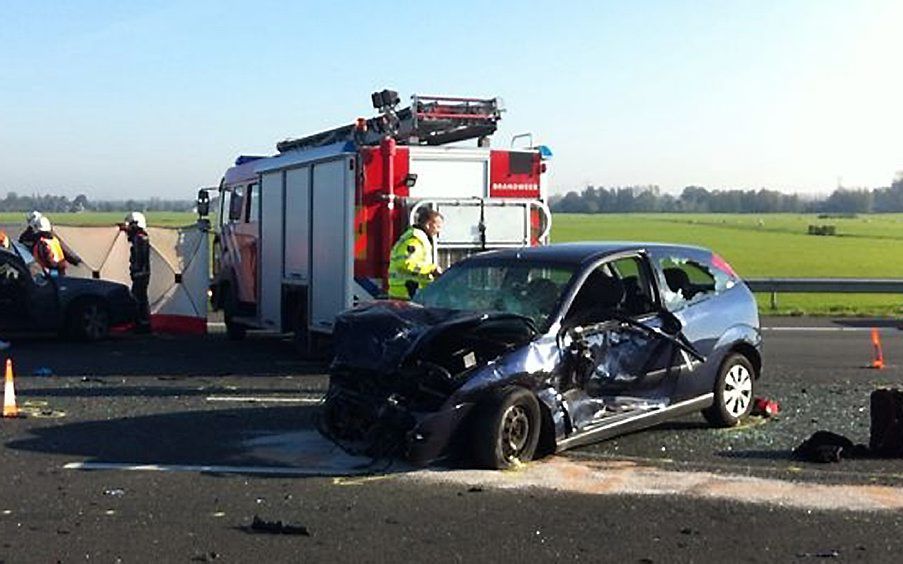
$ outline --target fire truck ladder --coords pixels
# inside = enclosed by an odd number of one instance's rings
[[[277,151],[282,152],[319,147],[338,142],[352,141],[359,145],[376,145],[387,136],[394,138],[401,145],[439,145],[477,138],[479,146],[485,146],[485,140],[495,132],[503,109],[499,98],[488,99],[436,96],[413,95],[411,106],[396,111],[393,104],[384,105],[383,114],[369,119],[359,119],[357,123],[340,127],[301,138],[282,141],[277,144]]]

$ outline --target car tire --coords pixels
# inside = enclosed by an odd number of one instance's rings
[[[735,426],[752,411],[756,381],[756,374],[752,364],[743,354],[731,353],[723,360],[714,389],[714,403],[702,412],[705,418],[712,426],[721,427],[730,427]]]
[[[492,469],[505,469],[530,460],[535,454],[540,434],[541,417],[538,401],[533,393],[521,387],[512,386],[492,391],[476,408],[471,429],[473,462],[480,467]]]
[[[86,341],[99,341],[109,336],[110,322],[109,312],[106,304],[98,300],[87,300],[76,303],[70,310],[67,321],[69,334],[76,339]]]

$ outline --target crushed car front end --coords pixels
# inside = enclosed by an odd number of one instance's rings
[[[522,316],[499,312],[483,313],[428,307],[402,302],[379,302],[346,312],[337,319],[334,334],[336,355],[330,369],[330,388],[327,396],[321,430],[331,438],[356,451],[373,457],[402,456],[416,464],[429,464],[455,451],[456,443],[467,436],[464,427],[480,393],[490,387],[504,385],[506,379],[494,376],[499,359],[521,350],[538,335],[532,321]]]

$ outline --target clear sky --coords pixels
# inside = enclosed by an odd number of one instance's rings
[[[325,2],[195,0],[186,2],[0,0],[0,192],[86,194],[93,198],[192,198],[196,187],[216,184],[236,154],[273,154],[276,141],[340,125],[372,114],[369,93],[390,86],[406,98],[412,93],[503,97],[507,111],[493,145],[507,146],[512,134],[528,131],[554,151],[553,191],[560,192],[590,183],[602,186],[655,184],[670,192],[691,184],[714,188],[765,188],[805,192],[827,192],[838,186],[888,186],[903,162],[903,0],[527,1],[382,2],[349,0]]]

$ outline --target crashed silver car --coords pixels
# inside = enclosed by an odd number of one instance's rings
[[[640,429],[699,410],[715,426],[735,426],[752,408],[756,381],[761,372],[761,338],[755,298],[724,259],[704,248],[645,243],[575,243],[482,253],[459,262],[410,302],[380,301],[342,313],[334,328],[335,355],[320,430],[339,443],[374,456],[402,456],[419,465],[456,455],[480,467],[503,468],[544,455]]]

